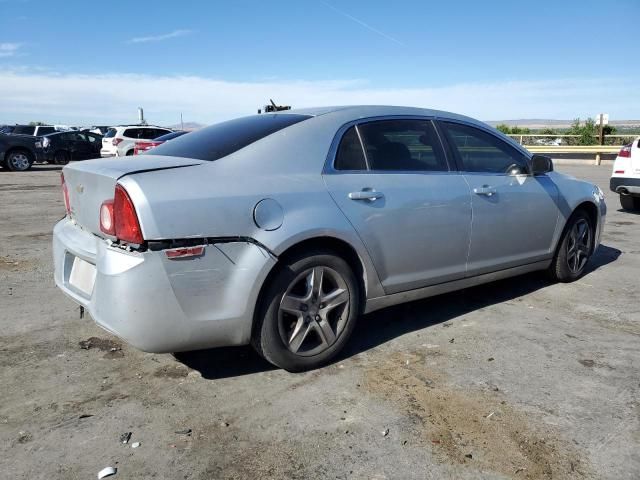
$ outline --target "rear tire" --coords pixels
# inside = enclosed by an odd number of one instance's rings
[[[594,250],[594,227],[588,215],[583,211],[577,211],[572,216],[567,223],[560,241],[552,263],[549,269],[550,276],[553,280],[561,282],[571,282],[580,278],[585,272],[587,264]]]
[[[295,256],[279,269],[272,278],[258,305],[251,343],[258,353],[271,363],[290,372],[298,372],[318,368],[328,363],[345,345],[354,329],[359,312],[360,294],[357,280],[350,266],[341,258],[329,251],[318,250]]]
[[[134,150],[129,150],[128,152],[127,150],[126,156],[133,156],[134,154]]]
[[[26,171],[30,169],[34,161],[32,154],[26,150],[19,149],[11,151],[7,156],[5,160],[6,166],[10,171]]]
[[[629,195],[620,195],[620,202],[622,209],[630,211],[636,211],[640,210],[640,197],[637,197]]]
[[[58,165],[64,165],[68,164],[70,160],[70,156],[68,152],[64,151],[59,151],[54,154],[54,163]]]

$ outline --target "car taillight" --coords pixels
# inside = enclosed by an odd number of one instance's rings
[[[631,156],[631,150],[632,144],[628,144],[624,146],[623,146],[620,151],[619,150],[618,156],[622,158],[630,158]]]
[[[134,206],[126,190],[120,185],[116,185],[114,199],[103,202],[100,208],[100,227],[101,231],[109,235],[113,235],[118,239],[127,243],[140,244],[144,241],[142,235],[136,211]]]
[[[61,173],[61,186],[63,194],[64,202],[67,215],[70,215],[71,211],[70,207],[69,194],[67,185],[63,173]]]
[[[111,142],[113,146],[116,146],[120,144],[123,140],[122,138],[113,138]]]

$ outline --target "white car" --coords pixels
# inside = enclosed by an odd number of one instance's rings
[[[151,126],[131,125],[133,126],[119,126],[110,128],[102,140],[101,157],[126,156],[133,155],[136,142],[142,140],[151,140],[165,134],[172,132],[172,130],[166,128]]]
[[[622,147],[614,163],[612,176],[610,180],[610,189],[620,195],[620,202],[623,209],[628,210],[640,210],[640,136],[631,143]]]

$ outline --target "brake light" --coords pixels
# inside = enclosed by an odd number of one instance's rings
[[[632,144],[628,144],[624,146],[623,146],[619,152],[618,157],[625,158],[630,158],[631,156],[631,152]]]
[[[68,188],[63,173],[61,173],[61,185],[66,213],[68,215],[72,214],[71,213],[70,205]]]
[[[625,172],[625,170],[616,170],[615,169],[614,174],[624,174]]]
[[[123,140],[122,138],[113,138],[111,142],[113,146],[116,146],[120,144]]]
[[[100,227],[101,231],[109,235],[113,235],[118,239],[127,243],[140,244],[144,241],[135,208],[127,192],[121,185],[117,184],[115,188],[115,192],[114,199],[103,202],[100,208]]]

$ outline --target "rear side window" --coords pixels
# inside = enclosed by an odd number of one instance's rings
[[[20,125],[15,127],[12,133],[17,134],[29,135],[33,135],[35,132],[35,126],[20,126]]]
[[[377,121],[359,125],[358,129],[365,147],[366,156],[371,170],[388,171],[448,171],[448,166],[439,140],[432,122],[428,120],[399,119]]]
[[[164,134],[156,138],[155,139],[155,140],[160,141],[168,141],[188,133],[189,132],[183,131],[177,131],[165,134]]]
[[[366,160],[364,154],[361,143],[356,132],[356,128],[352,126],[346,131],[341,140],[337,151],[334,166],[335,170],[367,170]]]
[[[141,129],[135,128],[129,128],[131,129],[127,129],[123,132],[123,136],[129,138],[139,138],[139,130]]]
[[[307,115],[293,114],[264,114],[240,118],[216,124],[180,137],[154,148],[152,152],[155,155],[164,155],[198,159],[212,161],[222,158],[280,130],[281,130],[311,117]]]
[[[38,134],[39,136],[48,134],[53,133],[56,131],[54,127],[39,127],[38,130]]]
[[[104,138],[111,138],[115,136],[117,132],[118,131],[114,128],[109,128],[104,136]]]

